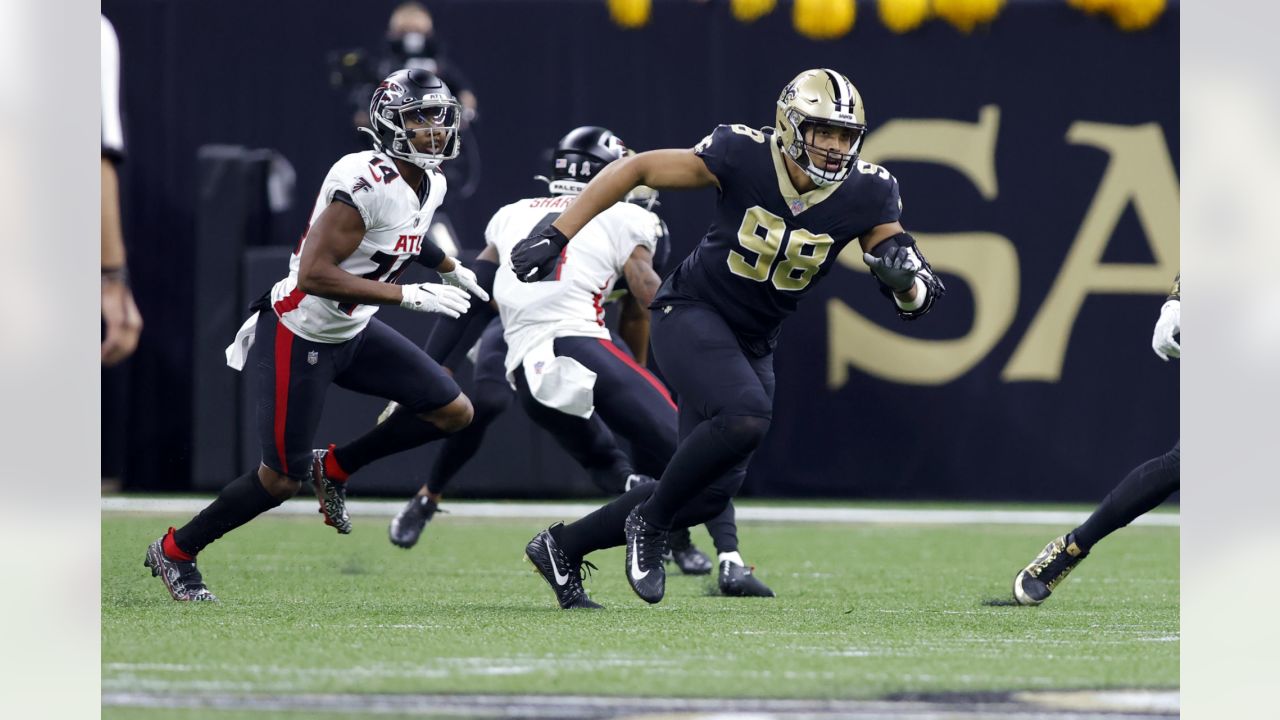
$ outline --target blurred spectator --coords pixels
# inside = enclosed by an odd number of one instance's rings
[[[390,16],[386,37],[387,47],[382,56],[362,50],[352,50],[331,57],[334,84],[348,89],[348,98],[354,108],[353,123],[359,127],[368,127],[368,101],[374,86],[380,79],[401,68],[421,68],[434,73],[446,83],[463,106],[462,127],[466,128],[477,116],[477,101],[469,81],[457,65],[449,59],[435,30],[432,16],[425,6],[413,0],[398,5]]]
[[[120,72],[118,40],[113,27],[106,18],[101,17],[101,308],[102,326],[101,361],[103,366],[101,396],[102,428],[102,493],[119,491],[125,443],[125,388],[128,378],[118,369],[111,369],[132,355],[137,346],[142,328],[142,317],[135,303],[129,284],[121,220],[119,182],[116,165],[123,160],[125,148],[120,107]]]
[[[129,285],[120,215],[119,184],[116,166],[124,157],[124,142],[119,99],[119,53],[117,37],[109,21],[101,17],[101,91],[102,95],[101,224],[102,313],[104,336],[101,347],[101,362],[112,367],[130,356],[136,348],[142,327],[142,319],[133,298]]]

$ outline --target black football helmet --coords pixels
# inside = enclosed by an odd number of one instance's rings
[[[552,157],[552,173],[550,179],[539,177],[544,180],[548,180],[550,192],[554,195],[578,195],[594,175],[606,165],[625,156],[628,151],[623,141],[607,129],[596,126],[582,126],[571,131],[558,142]]]
[[[370,129],[360,128],[373,137],[375,149],[393,157],[408,161],[423,169],[435,168],[440,162],[457,157],[460,150],[459,128],[462,107],[445,83],[434,74],[426,70],[405,68],[392,73],[374,89],[369,108]],[[429,152],[419,150],[411,140],[419,132],[425,132],[431,141]],[[405,119],[412,119],[416,128],[408,128]]]

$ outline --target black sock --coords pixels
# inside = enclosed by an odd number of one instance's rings
[[[183,527],[175,531],[173,539],[179,549],[193,556],[226,533],[245,524],[261,513],[280,505],[284,501],[271,496],[263,486],[258,476],[258,471],[254,470],[239,477],[224,487],[216,499]]]
[[[731,502],[721,514],[706,522],[705,526],[713,541],[717,553],[735,552],[739,549],[734,507]]]
[[[570,559],[580,559],[592,551],[625,545],[624,525],[627,516],[635,506],[647,499],[654,492],[655,484],[649,483],[636,487],[607,504],[578,520],[567,525],[551,528],[552,536]]]
[[[487,423],[474,421],[471,425],[449,436],[444,442],[426,483],[429,491],[438,494],[443,493],[449,482],[477,452],[487,430]]]
[[[400,407],[385,421],[366,434],[347,444],[336,448],[333,454],[338,465],[349,475],[372,462],[405,450],[411,449],[448,435],[433,424],[420,418],[412,412]]]
[[[641,511],[646,521],[659,528],[672,529],[675,516],[693,498],[751,454],[764,438],[771,422],[766,418],[742,415],[721,415],[702,422],[681,441],[652,497]]]
[[[1129,472],[1122,482],[1113,489],[1084,523],[1073,531],[1075,542],[1086,552],[1094,545],[1113,532],[1129,524],[1132,520],[1154,508],[1180,488],[1180,443],[1170,452],[1147,461]]]

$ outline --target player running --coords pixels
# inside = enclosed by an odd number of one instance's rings
[[[678,448],[658,483],[636,488],[554,536],[544,531],[531,545],[551,539],[572,570],[589,551],[626,543],[626,577],[638,596],[653,604],[665,593],[664,557],[672,530],[700,523],[723,512],[744,481],[748,462],[770,427],[774,386],[773,353],[781,323],[834,264],[843,247],[857,239],[874,274],[905,320],[926,314],[945,288],[900,222],[899,183],[885,168],[857,159],[867,128],[861,96],[846,77],[829,69],[803,71],[785,86],[777,102],[775,127],[758,131],[742,125],[721,125],[694,148],[648,151],[609,165],[562,215],[512,248],[511,265],[519,279],[533,284],[554,274],[565,251],[572,257],[580,232],[638,185],[662,189],[716,187],[719,191],[713,223],[702,242],[663,283],[653,303],[652,343],[660,369],[680,399]]]
[[[182,528],[172,529],[148,548],[145,563],[178,601],[214,601],[196,565],[196,556],[213,541],[297,494],[303,479],[312,479],[326,521],[341,533],[351,532],[345,506],[345,478],[372,458],[420,445],[465,428],[473,415],[470,402],[450,376],[420,348],[373,316],[382,304],[457,317],[469,308],[469,293],[488,301],[473,274],[423,236],[447,189],[438,165],[458,155],[459,103],[435,75],[422,70],[401,70],[387,77],[373,93],[369,109],[374,149],[340,158],[325,178],[308,227],[290,259],[289,273],[252,307],[256,314],[247,321],[228,350],[228,363],[239,370],[247,365],[253,382],[262,454],[260,466],[227,484],[216,499]],[[379,427],[349,445],[314,452],[311,448],[327,389],[331,384],[397,401],[402,409]],[[414,259],[438,271],[443,283],[394,284]]]
[[[1054,589],[1089,553],[1098,542],[1159,505],[1180,488],[1180,440],[1171,450],[1136,467],[1108,494],[1084,523],[1065,535],[1051,541],[1030,564],[1015,576],[1013,587],[1014,598],[1020,605],[1038,605],[1048,598]],[[1180,345],[1175,336],[1180,334],[1180,275],[1163,306],[1153,332],[1152,350],[1163,360],[1180,358]]]

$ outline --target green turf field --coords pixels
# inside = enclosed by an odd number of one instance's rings
[[[417,548],[406,552],[387,543],[384,518],[356,518],[354,534],[340,537],[316,518],[263,517],[211,546],[201,557],[201,569],[221,604],[177,604],[141,564],[147,544],[185,516],[105,514],[102,525],[102,683],[104,692],[263,694],[344,693],[544,693],[719,697],[872,698],[889,694],[1083,688],[1177,688],[1179,673],[1178,529],[1131,527],[1105,540],[1043,607],[1025,608],[984,604],[1008,598],[1012,576],[1060,529],[1041,526],[914,526],[742,523],[742,553],[779,595],[776,599],[731,599],[713,595],[713,579],[669,575],[666,601],[650,607],[633,595],[622,573],[622,549],[597,554],[588,590],[607,610],[564,612],[522,556],[524,543],[545,524],[534,520],[440,519]],[[181,712],[107,708],[105,718],[195,717]],[[704,531],[697,529],[694,542],[711,549]]]

